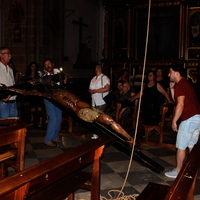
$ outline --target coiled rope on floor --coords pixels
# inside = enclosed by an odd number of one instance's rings
[[[106,197],[100,195],[100,200],[136,200],[137,196],[139,196],[139,194],[127,195],[125,195],[122,191],[118,190],[110,190],[108,192],[108,196],[110,197],[106,198]],[[88,194],[86,198],[86,199],[81,198],[80,200],[91,200],[91,194]],[[75,200],[79,200],[77,199],[75,198]]]
[[[118,190],[112,190],[108,191],[108,193],[109,199],[105,198],[106,197],[101,196],[100,200],[136,200],[136,197],[140,195],[136,194],[130,195],[125,195],[122,191]]]

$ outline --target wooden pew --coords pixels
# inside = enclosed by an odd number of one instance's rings
[[[132,107],[131,105],[132,113],[133,113],[132,116],[132,128],[135,129],[136,127],[137,113],[138,111],[139,99],[137,99],[133,102],[132,103]],[[124,120],[125,119],[119,119],[119,115],[121,111],[122,104],[119,102],[117,102],[116,105],[115,111],[116,109],[115,121],[123,126]]]
[[[149,183],[138,197],[137,200],[158,200],[156,199],[163,200],[193,200],[194,198],[194,193],[198,172],[198,170],[200,166],[200,142],[198,142],[194,147],[193,149],[187,158],[180,172],[175,180],[171,186],[164,185],[152,183],[151,182]]]
[[[143,144],[159,146],[169,147],[173,148],[175,147],[174,144],[168,144],[163,142],[164,136],[165,135],[173,135],[172,131],[169,133],[164,132],[164,126],[166,126],[166,120],[169,123],[172,118],[170,120],[169,116],[167,119],[166,115],[168,111],[170,105],[166,104],[164,104],[161,108],[161,119],[158,125],[149,125],[143,124],[143,125],[145,129],[145,142]],[[149,134],[151,130],[156,130],[158,132],[159,136],[159,141],[157,142],[150,142],[149,139]]]
[[[10,166],[14,168],[17,172],[22,171],[24,168],[24,156],[25,146],[26,128],[30,125],[26,124],[18,124],[18,125],[2,128],[0,130],[0,179],[1,179],[7,176],[8,174],[7,168]]]
[[[19,173],[17,173],[0,181],[0,199],[3,200],[20,200],[25,199],[34,200],[39,199],[58,200],[62,200],[68,196],[68,199],[71,200],[74,198],[74,192],[78,189],[82,187],[87,189],[91,189],[91,200],[100,200],[100,166],[101,158],[103,151],[105,143],[106,144],[112,140],[109,136],[102,136],[95,140],[92,140],[82,145],[72,149],[57,156],[26,169]],[[91,172],[87,172],[83,171],[83,168],[88,166],[89,164],[93,164]],[[90,184],[88,186],[88,180],[91,180]]]
[[[19,120],[19,118],[18,117],[14,117],[12,118],[0,119],[0,126],[13,126],[17,124]]]

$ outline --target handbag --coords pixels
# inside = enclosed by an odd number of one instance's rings
[[[110,92],[104,97],[103,98],[103,94],[102,92],[102,97],[105,102],[107,105],[107,106],[111,105],[113,101],[115,98],[114,94],[113,94],[112,90],[107,92]],[[103,86],[103,79],[102,81],[103,75],[101,78],[102,88]]]
[[[110,92],[104,97],[103,98],[103,99],[107,105],[111,105],[113,101],[115,98],[115,97],[112,91],[108,91]]]

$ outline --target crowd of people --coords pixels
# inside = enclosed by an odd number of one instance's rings
[[[158,125],[161,116],[160,111],[162,105],[166,102],[171,103],[176,105],[175,110],[172,121],[172,127],[173,131],[177,132],[176,146],[177,150],[176,160],[177,166],[171,171],[165,172],[165,176],[172,178],[176,178],[183,165],[185,159],[187,154],[187,150],[190,152],[198,140],[200,131],[200,107],[195,90],[191,83],[187,80],[184,74],[185,69],[182,64],[175,64],[170,66],[168,77],[165,76],[162,68],[153,69],[153,68],[146,73],[144,79],[144,85],[142,89],[141,84],[143,76],[142,69],[139,65],[139,73],[131,80],[128,79],[127,71],[125,70],[120,76],[117,82],[117,89],[113,92],[115,96],[115,100],[114,101],[122,103],[122,108],[120,114],[120,118],[125,117],[130,113],[131,106],[131,102],[140,97],[141,96],[142,101],[141,108],[142,118],[143,124]],[[108,81],[108,87],[105,87],[105,85],[99,84],[99,88],[98,92],[103,93],[108,92],[110,85]],[[104,109],[105,111],[106,106],[103,101]],[[103,76],[102,72],[102,67],[100,75]],[[109,111],[109,114],[112,115],[112,112]],[[181,121],[179,126],[179,120]],[[103,97],[102,95],[99,96]]]
[[[121,108],[119,116],[120,119],[125,118],[130,115],[133,103],[133,101],[141,97],[141,116],[143,124],[156,125],[160,122],[160,109],[165,102],[172,103],[176,105],[172,123],[172,128],[177,134],[176,146],[177,148],[177,164],[176,168],[169,172],[166,172],[165,175],[171,178],[176,178],[185,160],[187,150],[191,151],[193,147],[198,141],[200,129],[200,108],[196,93],[193,86],[184,76],[184,67],[180,64],[175,63],[170,66],[168,76],[166,76],[162,68],[152,68],[145,73],[144,74],[142,66],[138,66],[135,77],[130,75],[127,69],[123,70],[115,84],[117,88],[112,91],[114,98],[112,104],[108,105],[105,99],[112,89],[110,79],[107,75],[103,73],[103,68],[99,63],[95,67],[95,75],[91,80],[88,86],[88,91],[91,96],[91,106],[97,109],[99,113],[106,113],[111,116],[115,116],[116,104],[121,102]],[[44,144],[50,147],[56,147],[60,141],[58,136],[62,117],[62,109],[49,99],[43,99],[40,97],[28,97],[27,100],[29,103],[32,112],[41,110],[44,104],[48,118],[48,121],[46,133],[44,140]],[[19,81],[14,74],[15,71],[13,63],[11,61],[12,56],[9,47],[0,47],[0,83],[10,87]],[[43,65],[43,72],[39,71],[39,65],[35,62],[30,62],[25,73],[21,78],[21,81],[28,82],[37,79],[58,74],[61,73],[59,69],[55,68],[53,60],[49,58],[44,60]],[[0,97],[0,119],[12,118],[18,117],[18,111],[16,101],[16,95],[13,96],[8,94]],[[57,88],[63,87],[63,83],[66,84],[66,79],[59,81],[53,81]],[[93,135],[92,139],[98,138],[98,135]],[[182,122],[179,124],[179,120]],[[141,84],[143,79],[143,84]]]
[[[142,104],[141,108],[142,112],[142,120],[144,124],[152,125],[156,125],[159,123],[161,115],[160,112],[162,105],[167,102],[173,103],[171,97],[169,93],[169,78],[164,77],[164,72],[161,68],[151,69],[144,73],[144,79],[143,76],[143,70],[142,66],[138,66],[135,76],[128,76],[127,70],[123,70],[116,84],[116,88],[113,93],[115,96],[114,102],[108,112],[111,116],[115,116],[116,106],[115,108],[116,103],[121,103],[121,108],[119,116],[119,121],[127,118],[130,114],[132,110],[133,106],[132,102],[142,96]],[[141,88],[142,78],[143,80],[143,88]]]
[[[10,66],[12,57],[9,47],[0,47],[0,83],[6,86],[12,86],[20,82],[27,82],[32,81],[45,76],[56,75],[54,74],[60,73],[60,70],[54,67],[54,62],[49,58],[44,60],[43,64],[44,72],[39,71],[39,67],[38,63],[34,62],[30,62],[25,73],[20,79],[16,76],[17,72],[15,68],[13,68],[13,62]],[[49,100],[43,98],[39,96],[27,96],[26,99],[29,105],[31,112],[31,123],[34,121],[33,112],[39,112],[43,111],[41,107],[45,106],[45,110],[47,114],[48,121],[46,135],[44,139],[44,144],[51,147],[56,147],[57,145],[56,143],[62,142],[58,138],[60,128],[60,124],[62,119],[62,111],[59,106]],[[19,114],[18,113],[18,109],[16,100],[17,96],[6,95],[1,97],[0,104],[0,119],[13,118],[17,118]],[[56,83],[58,86],[62,83],[58,82]]]

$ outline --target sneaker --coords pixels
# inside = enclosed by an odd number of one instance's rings
[[[178,174],[178,173],[176,169],[175,167],[175,169],[171,170],[173,171],[165,172],[165,176],[166,176],[170,178],[176,178]]]
[[[94,135],[90,138],[93,139],[98,139],[99,136],[95,134],[92,134]]]

